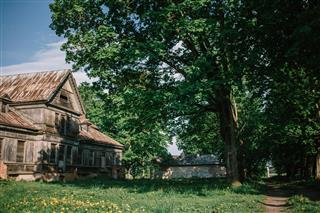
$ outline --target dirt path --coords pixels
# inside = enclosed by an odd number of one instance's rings
[[[288,198],[294,195],[302,195],[313,201],[319,201],[320,199],[320,186],[318,185],[303,185],[305,184],[300,185],[296,183],[292,182],[293,183],[287,182],[278,183],[274,182],[267,182],[267,185],[268,189],[266,194],[266,198],[262,204],[263,204],[265,208],[265,212],[267,213],[290,212],[287,207],[286,205]]]
[[[268,184],[268,187],[267,196],[263,203],[262,204],[264,205],[266,213],[276,213],[283,212],[281,213],[289,212],[286,208],[286,204],[288,199],[292,194],[293,193],[287,190],[284,190],[280,188],[280,185],[274,184]]]

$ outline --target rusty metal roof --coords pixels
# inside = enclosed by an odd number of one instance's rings
[[[84,130],[86,129],[81,128],[79,135],[79,140],[82,141],[92,141],[100,143],[118,146],[123,147],[123,145],[118,142],[100,131],[98,127],[94,125],[91,121],[86,118],[85,115],[81,115],[83,116],[80,116],[80,124],[82,125],[86,125],[88,129],[88,131]]]
[[[68,70],[63,70],[61,71],[51,71],[34,73],[20,74],[16,75],[0,76],[0,96],[5,94],[9,96],[12,102],[32,102],[45,101],[49,99],[54,93],[58,88],[65,78],[69,75],[70,71]]]
[[[118,142],[105,134],[99,131],[94,125],[90,125],[89,127],[88,125],[88,131],[82,129],[79,134],[79,140],[82,141],[91,141],[106,144],[113,145],[121,147],[123,147],[123,145]]]
[[[11,110],[7,111],[9,112],[3,113],[5,112],[0,112],[0,125],[4,125],[14,127],[33,130],[38,130],[33,124],[33,123],[26,118],[19,114]]]
[[[5,99],[11,103],[23,103],[47,101],[52,97],[68,77],[71,72],[68,70],[63,70],[61,71],[51,71],[34,73],[20,74],[16,75],[0,76],[0,98]],[[99,131],[99,129],[82,115],[79,122],[88,126],[88,131],[85,130],[81,130],[79,136],[79,140],[95,142],[114,146],[123,147],[123,145]],[[22,115],[16,112],[12,108],[6,113],[0,113],[0,125],[4,125],[32,130],[39,130],[34,125],[32,121],[30,121]]]

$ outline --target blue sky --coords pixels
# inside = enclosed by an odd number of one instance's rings
[[[51,16],[49,8],[49,4],[54,0],[0,0],[0,75],[6,75],[41,71],[67,69],[72,67],[71,65],[65,63],[65,56],[64,52],[60,51],[60,47],[63,42],[63,38],[56,36],[49,26],[51,22]],[[77,72],[74,74],[78,83],[89,80],[83,72]],[[169,151],[174,154],[180,154],[173,140],[174,144],[168,147]]]
[[[50,16],[49,3],[53,1],[45,0],[0,0],[1,4],[1,36],[2,66],[6,66],[20,63],[32,60],[32,56],[39,50],[45,48],[46,44],[56,42],[61,40],[61,38],[57,37],[53,31],[49,27],[51,21]]]

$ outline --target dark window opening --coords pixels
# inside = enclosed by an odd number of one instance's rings
[[[59,149],[58,158],[59,161],[63,161],[64,159],[64,152],[65,146],[64,145],[60,145]]]
[[[97,151],[99,152],[95,152],[95,156],[94,165],[97,166],[101,166],[101,152]]]
[[[66,126],[66,132],[69,133],[70,133],[71,129],[71,116],[69,115],[67,115]]]
[[[22,141],[18,140],[17,147],[17,151],[16,162],[23,162],[24,160],[24,153],[25,141]]]
[[[83,164],[87,166],[91,164],[89,164],[90,162],[89,163],[90,154],[89,150],[85,150],[84,153]]]
[[[82,165],[82,161],[83,149],[81,148],[78,149],[77,163],[77,164]]]
[[[63,115],[61,116],[60,125],[60,132],[61,134],[65,134],[66,128],[66,120],[65,115]]]
[[[111,152],[107,152],[106,155],[106,165],[113,165],[113,160],[112,153]]]
[[[59,127],[59,123],[60,117],[59,113],[55,113],[55,127],[58,131]]]
[[[67,95],[63,94],[60,95],[60,100],[64,102],[68,102],[69,100]]]
[[[56,157],[57,145],[55,144],[51,144],[50,160],[50,163],[56,163]]]
[[[71,160],[72,146],[67,146],[67,153],[66,160],[66,164],[70,165],[71,164]]]
[[[93,160],[94,154],[94,152],[93,151],[89,151],[89,165],[92,166],[93,166],[93,162],[94,158]]]

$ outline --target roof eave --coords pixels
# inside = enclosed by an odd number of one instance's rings
[[[122,150],[124,149],[124,145],[120,144],[119,145],[107,143],[103,141],[92,140],[86,139],[80,139],[77,141],[85,143],[91,142],[89,143],[94,143],[98,145],[106,146],[114,148],[118,148]]]
[[[28,133],[37,134],[42,134],[42,131],[41,133],[40,129],[33,128],[23,127],[15,125],[11,125],[0,123],[0,129],[10,130]]]

